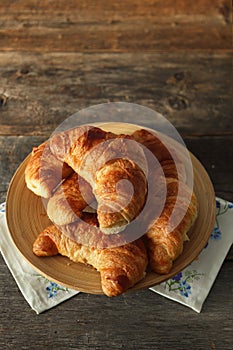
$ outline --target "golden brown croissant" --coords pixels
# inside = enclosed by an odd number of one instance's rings
[[[56,190],[53,195],[49,200],[47,206],[47,214],[51,221],[57,225],[65,225],[73,222],[77,220],[77,216],[80,217],[82,216],[82,212],[88,205],[94,201],[94,197],[90,185],[82,178],[76,173],[74,173],[64,181]]]
[[[90,183],[98,204],[97,210],[99,223],[102,231],[106,233],[115,233],[120,231],[139,214],[145,202],[147,191],[147,184],[145,170],[145,158],[143,150],[140,146],[128,136],[122,135],[118,136],[95,127],[88,126],[84,126],[66,131],[53,136],[50,142],[51,152],[61,161],[68,163],[74,170],[77,173]]]
[[[182,253],[183,247],[183,243],[187,238],[187,232],[193,224],[197,216],[198,205],[196,196],[192,190],[186,184],[186,170],[181,155],[178,155],[173,149],[172,154],[165,145],[155,134],[145,130],[138,130],[133,135],[137,141],[148,147],[158,160],[160,162],[166,182],[166,192],[165,194],[161,179],[156,177],[156,169],[150,173],[150,176],[155,176],[157,187],[148,189],[153,192],[154,196],[149,204],[149,208],[154,207],[165,198],[164,206],[162,211],[158,218],[154,218],[148,217],[151,221],[150,227],[146,234],[146,244],[148,251],[150,265],[153,271],[161,274],[165,274],[169,272],[175,259]]]
[[[162,135],[160,138],[154,131],[153,133],[145,129],[141,129],[134,132],[132,136],[135,140],[143,145],[152,152],[152,153],[161,165],[163,169],[165,177],[171,177],[176,178],[182,181],[186,181],[186,171],[184,163],[184,159],[182,159],[181,155],[172,147],[168,147],[162,139]]]
[[[153,271],[161,274],[165,274],[169,272],[173,264],[173,261],[183,252],[183,243],[187,236],[186,235],[188,231],[196,219],[197,215],[197,200],[194,193],[190,194],[189,189],[184,183],[178,185],[183,187],[182,193],[176,203],[177,195],[173,195],[177,180],[173,179],[174,182],[169,182],[168,188],[171,187],[171,190],[168,189],[168,193],[164,208],[159,218],[154,221],[146,234],[150,265]],[[178,220],[178,225],[176,226],[170,231],[169,226],[169,221],[172,215],[174,209],[175,207],[175,220]],[[188,209],[186,200],[191,194],[191,198]],[[186,213],[183,208],[187,208]]]
[[[146,238],[145,242],[148,250],[150,267],[156,272],[162,274],[166,274],[171,270],[173,263],[183,251],[183,242],[188,239],[187,234],[197,217],[198,205],[196,196],[185,183],[174,178],[166,178],[166,193],[165,202],[161,214],[156,218],[152,219],[150,224],[149,229],[146,233]],[[152,206],[164,199],[164,191],[162,188],[160,192],[158,189],[150,205]]]
[[[134,240],[139,237],[139,234],[136,238],[134,230],[125,230],[119,233],[107,235],[101,231],[98,220],[96,214],[85,212],[83,212],[81,217],[71,224],[59,226],[59,229],[68,237],[78,243],[99,249],[110,248],[126,244],[129,242]]]
[[[162,141],[156,134],[155,132],[151,132],[145,129],[140,129],[135,131],[132,135],[133,138],[138,142],[142,144],[152,152],[159,162],[166,160],[171,160],[173,159],[171,154],[168,149]]]
[[[119,247],[102,249],[101,250],[80,244],[72,240],[62,233],[55,225],[51,225],[44,230],[37,238],[33,246],[33,252],[38,256],[48,256],[55,255],[59,253],[70,258],[73,262],[79,262],[91,265],[100,272],[102,289],[107,296],[116,296],[121,294],[137,283],[144,277],[147,264],[147,253],[142,240],[138,240]]]
[[[34,193],[39,196],[46,198],[49,198],[52,194],[52,192],[61,181],[63,177],[64,178],[68,177],[73,171],[68,165],[57,160],[55,156],[51,153],[48,142],[46,142],[36,147],[33,148],[31,156],[25,170],[25,179],[27,187]]]
[[[133,162],[127,159],[118,159],[108,163],[102,168],[101,168],[96,177],[94,193],[98,202],[98,220],[103,231],[109,233],[114,233],[119,231],[119,227],[123,227],[134,219],[141,210],[145,201],[147,190],[147,184],[145,175],[139,167]]]

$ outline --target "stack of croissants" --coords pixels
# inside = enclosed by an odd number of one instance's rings
[[[187,233],[197,217],[198,207],[197,199],[193,190],[187,183],[187,175],[182,159],[175,160],[169,149],[154,132],[144,129],[138,129],[130,135],[121,134],[117,135],[92,125],[85,125],[55,134],[48,140],[33,149],[25,170],[25,179],[27,187],[35,194],[45,199],[47,214],[51,222],[38,236],[33,245],[33,253],[40,257],[62,254],[74,262],[86,264],[95,268],[100,274],[102,290],[108,296],[116,296],[123,293],[143,279],[147,272],[151,270],[159,274],[167,274],[171,269],[174,261],[182,253],[184,241],[188,238]],[[182,219],[172,230],[168,229],[169,219],[177,203],[178,192],[179,194],[178,211],[182,212]],[[163,174],[164,181],[162,181],[161,172],[157,173],[156,169],[148,170],[145,148],[153,155]],[[156,203],[161,202],[164,194],[164,183],[166,188],[165,195],[159,215],[155,213]],[[133,233],[142,226],[141,236]],[[139,226],[143,219],[147,224]],[[148,186],[148,179],[152,179],[150,186]],[[179,172],[176,166],[179,161]]]

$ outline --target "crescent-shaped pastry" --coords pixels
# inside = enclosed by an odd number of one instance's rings
[[[71,260],[75,262],[79,262],[93,266],[96,270],[100,272],[102,291],[108,296],[117,296],[121,294],[137,283],[144,277],[148,261],[147,254],[144,244],[141,239],[115,248],[98,249],[80,244],[64,235],[55,225],[50,225],[42,232],[41,232],[35,241],[33,247],[33,252],[38,256],[51,256],[59,254],[66,256]]]
[[[42,197],[47,198],[51,197],[52,193],[57,186],[62,180],[64,178],[68,177],[74,171],[67,164],[60,161],[51,153],[48,142],[46,142],[36,147],[34,147],[32,151],[31,156],[25,170],[25,181],[27,186],[31,191],[37,195]]]
[[[61,161],[67,163],[77,173],[90,183],[98,205],[97,211],[99,224],[102,231],[108,234],[116,233],[124,229],[126,225],[132,221],[139,214],[143,207],[146,199],[147,191],[147,181],[144,167],[145,161],[145,156],[142,147],[136,142],[128,136],[122,135],[118,136],[95,127],[89,126],[84,126],[59,133],[53,136],[50,141],[50,148],[55,157]]]
[[[184,164],[182,161],[182,157],[177,155],[173,149],[173,156],[166,146],[155,134],[145,130],[138,130],[133,135],[134,138],[148,148],[158,160],[163,170],[164,176],[166,180],[166,197],[163,209],[159,217],[151,220],[148,231],[146,233],[146,245],[148,250],[150,267],[156,272],[162,274],[166,274],[171,270],[173,263],[183,251],[183,244],[187,237],[187,233],[195,221],[198,213],[198,203],[194,192],[186,183],[186,173]],[[159,178],[156,179],[156,170],[153,175],[158,184],[158,188],[152,201],[151,206],[160,200],[164,195],[164,190],[159,188]]]

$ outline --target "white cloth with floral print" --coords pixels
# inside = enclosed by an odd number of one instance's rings
[[[209,241],[197,259],[192,262],[189,266],[172,278],[154,287],[150,288],[153,291],[189,307],[197,312],[201,312],[203,304],[215,280],[223,262],[233,242],[233,204],[220,198],[216,198],[216,215],[215,226],[211,234]]]
[[[50,281],[38,274],[24,258],[20,254],[12,241],[7,225],[5,211],[5,203],[0,204],[0,250],[5,261],[24,297],[34,311],[38,314],[57,305],[80,292],[71,290]]]
[[[198,312],[200,312],[203,304],[213,284],[230,247],[233,242],[233,234],[232,230],[233,224],[233,204],[219,198],[216,198],[217,213],[216,218],[216,223],[208,243],[205,248],[196,260],[184,270],[172,278],[165,282],[149,289],[155,292],[189,307]],[[0,205],[0,249],[3,257],[23,295],[33,310],[38,314],[55,306],[80,292],[68,289],[48,280],[37,273],[22,257],[15,247],[11,239],[7,226],[5,214],[5,203]]]

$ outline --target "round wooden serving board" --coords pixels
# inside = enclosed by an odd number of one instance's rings
[[[23,256],[39,273],[52,280],[69,288],[75,289],[86,293],[103,294],[100,281],[100,276],[98,272],[90,267],[80,263],[73,263],[67,258],[59,255],[54,257],[38,257],[33,254],[32,250],[33,242],[41,231],[50,223],[40,197],[36,196],[26,187],[24,173],[30,154],[22,163],[14,174],[9,187],[7,197],[6,211],[8,227],[12,238],[16,246]],[[150,271],[147,272],[146,277],[129,290],[137,290],[151,287],[164,281],[181,271],[197,257],[205,246],[208,240],[214,225],[215,217],[215,196],[212,184],[207,173],[199,161],[190,153],[193,166],[194,178],[194,190],[198,199],[199,211],[198,218],[188,234],[190,240],[184,243],[184,249],[182,255],[176,260],[170,273],[165,275],[159,275]],[[98,126],[108,131],[112,131],[116,133],[126,133],[130,134],[141,127],[133,124],[117,123],[99,123]]]

